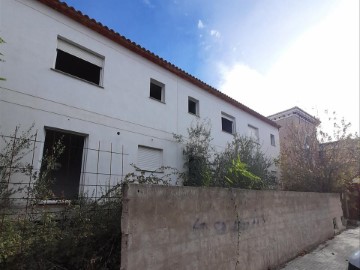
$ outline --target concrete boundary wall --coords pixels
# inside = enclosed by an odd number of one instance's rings
[[[186,269],[192,270],[205,269],[243,269],[250,270],[271,269],[287,261],[300,253],[332,237],[336,231],[344,229],[341,222],[342,212],[339,194],[272,191],[261,191],[219,188],[209,188],[139,185],[131,184],[124,186],[124,197],[122,217],[122,228],[121,269],[125,270]]]

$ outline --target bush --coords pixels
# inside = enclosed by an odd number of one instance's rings
[[[268,170],[272,163],[271,159],[267,158],[261,151],[259,145],[250,138],[244,136],[234,135],[233,141],[229,143],[224,151],[216,155],[214,162],[214,185],[224,187],[233,187],[249,189],[258,189],[269,188],[275,185],[275,180],[269,172]]]
[[[18,215],[15,220],[11,217],[3,217],[0,236],[0,269],[114,269],[120,267],[121,230],[121,197],[111,198],[106,193],[102,200],[96,201],[84,198],[67,206],[59,211],[53,212],[41,209],[34,209],[30,215]]]
[[[174,134],[175,139],[180,143],[184,144],[183,154],[185,161],[184,166],[186,169],[186,172],[179,176],[183,179],[183,185],[188,186],[210,186],[212,172],[211,171],[211,160],[213,156],[214,150],[210,143],[211,143],[212,139],[211,134],[211,130],[209,122],[196,122],[196,124],[191,126],[187,129],[188,137],[186,141],[183,136]]]
[[[184,144],[183,154],[185,161],[184,166],[187,170],[182,175],[184,185],[195,186],[206,186],[231,187],[251,189],[275,188],[276,184],[275,178],[270,174],[269,169],[273,162],[262,153],[258,144],[248,137],[235,135],[233,141],[229,143],[224,151],[217,153],[211,145],[212,138],[210,126],[208,122],[198,122],[188,129],[188,138],[186,141],[182,136],[174,135],[178,142]]]

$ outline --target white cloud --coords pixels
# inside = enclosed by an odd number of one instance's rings
[[[216,37],[216,38],[220,38],[221,35],[219,31],[213,29],[210,31],[210,35]]]
[[[201,21],[199,18],[198,23],[197,25],[198,29],[203,29],[205,26],[202,21],[202,20]]]
[[[344,117],[353,124],[353,131],[359,131],[359,17],[357,1],[343,1],[333,12],[320,23],[298,38],[290,48],[286,51],[282,55],[265,75],[240,62],[228,67],[221,66],[222,80],[219,87],[223,92],[261,113],[267,115],[295,106],[299,106],[310,113],[321,118],[325,109],[336,111],[339,117]]]
[[[241,63],[238,63],[229,68],[224,66],[220,66],[220,71],[222,75],[222,81],[220,84],[219,89],[226,94],[250,107],[251,108],[260,112],[262,107],[268,106],[268,97],[266,98],[264,97],[265,91],[267,87],[266,82],[266,78],[261,74],[257,71],[246,65]]]

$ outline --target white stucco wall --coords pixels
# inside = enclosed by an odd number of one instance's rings
[[[246,135],[248,123],[259,128],[260,143],[264,152],[273,158],[279,154],[278,129],[208,93],[110,40],[34,0],[2,0],[0,11],[1,37],[7,42],[0,47],[6,62],[1,64],[1,76],[7,79],[0,82],[0,112],[1,118],[0,127],[2,133],[8,133],[18,125],[25,129],[33,123],[39,132],[38,140],[45,141],[45,127],[57,128],[87,135],[86,146],[90,148],[97,148],[100,140],[101,147],[109,149],[111,143],[114,151],[123,152],[122,160],[114,161],[113,171],[120,168],[119,162],[124,164],[123,174],[132,171],[131,163],[136,163],[138,145],[143,145],[163,149],[164,165],[182,169],[183,165],[181,148],[173,139],[173,133],[186,135],[186,129],[196,120],[210,119],[212,127],[213,144],[220,148],[224,147],[228,141],[232,141],[232,135],[221,131],[221,111],[231,115],[236,118],[236,132]],[[102,88],[63,74],[53,70],[55,61],[58,36],[64,37],[105,57]],[[165,104],[149,98],[149,85],[152,78],[165,84]],[[200,101],[200,118],[188,113],[188,95]],[[83,169],[89,170],[94,167],[93,153],[88,153]],[[103,156],[99,169],[108,167],[108,157]],[[270,145],[270,133],[275,135],[276,147]],[[42,151],[41,146],[37,153],[36,159],[41,160]],[[95,181],[91,178],[81,180],[86,184]]]

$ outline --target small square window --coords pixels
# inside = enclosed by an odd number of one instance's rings
[[[199,114],[199,101],[193,98],[189,97],[188,100],[188,112],[190,113],[198,116]]]
[[[274,146],[276,146],[275,141],[275,136],[272,134],[270,134],[271,145]]]
[[[150,97],[159,101],[164,102],[164,91],[165,85],[155,80],[151,79],[150,84]]]
[[[235,118],[231,116],[224,113],[222,113],[221,122],[222,120],[222,131],[227,132],[233,134],[235,133]]]

